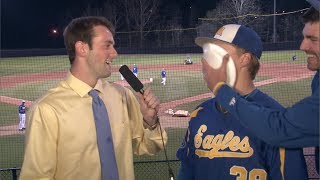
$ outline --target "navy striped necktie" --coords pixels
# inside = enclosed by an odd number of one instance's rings
[[[99,96],[97,90],[93,89],[89,92],[89,95],[93,98],[92,105],[95,122],[96,129],[97,141],[99,153],[101,168],[101,172],[102,180],[118,180],[119,178],[117,166],[114,149],[110,124],[106,107],[102,100]]]

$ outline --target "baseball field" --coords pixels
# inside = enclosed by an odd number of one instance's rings
[[[165,112],[167,109],[192,111],[195,106],[212,96],[205,84],[202,78],[200,59],[201,54],[190,54],[194,63],[191,65],[183,65],[186,54],[145,54],[143,55],[121,55],[113,61],[113,73],[107,80],[111,82],[118,83],[128,87],[126,82],[121,80],[118,70],[120,65],[127,64],[131,69],[134,63],[138,66],[138,77],[146,86],[150,86],[161,101],[159,116],[163,128],[165,128],[169,136],[169,141],[167,146],[168,156],[169,160],[173,160],[170,164],[175,174],[176,174],[179,164],[176,160],[175,153],[184,135],[189,119],[186,117],[173,117]],[[24,145],[24,132],[18,130],[18,115],[17,108],[23,98],[26,102],[28,108],[35,100],[49,89],[56,86],[65,76],[70,66],[67,56],[43,56],[41,57],[5,58],[0,59],[0,154],[0,168],[21,167]],[[255,81],[255,85],[260,89],[279,101],[283,106],[289,106],[300,99],[310,94],[310,85],[311,79],[314,73],[307,70],[306,65],[306,58],[305,54],[299,51],[278,51],[274,52],[264,52],[261,60],[261,68]],[[136,179],[167,179],[167,170],[164,153],[160,152],[159,154],[151,157],[147,156],[135,156],[135,162]],[[314,162],[312,158],[308,163],[309,177],[314,178],[318,177],[314,169]],[[167,73],[167,81],[165,87],[161,83],[161,78],[160,74],[163,67]],[[306,149],[304,154],[313,154],[313,149]],[[149,78],[153,78],[152,83]],[[293,60],[293,56],[297,57]]]

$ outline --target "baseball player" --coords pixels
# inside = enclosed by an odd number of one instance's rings
[[[19,131],[21,131],[25,130],[25,125],[26,113],[25,100],[22,100],[21,106],[20,104],[18,108],[19,118]]]
[[[137,77],[138,73],[138,66],[137,68],[136,64],[134,64],[132,71],[135,76]]]
[[[219,104],[217,102],[215,98],[211,98],[198,106],[191,114],[188,128],[183,143],[177,152],[177,156],[181,163],[178,175],[178,180],[193,180],[197,179],[202,180],[234,180],[238,179],[249,180],[260,180],[273,179],[280,180],[284,179],[289,180],[307,180],[307,171],[302,149],[293,149],[287,150],[269,145],[252,134],[246,127],[242,126],[237,118],[242,117],[234,117]],[[196,44],[204,48],[211,44],[219,46],[227,51],[227,55],[224,58],[230,57],[228,61],[234,61],[237,79],[233,88],[237,90],[247,101],[251,101],[264,106],[277,109],[283,107],[273,99],[254,87],[253,81],[259,68],[259,59],[262,53],[262,44],[259,36],[251,29],[242,25],[231,24],[223,26],[214,36],[196,38]],[[213,90],[212,84],[216,81],[215,76],[222,71],[211,66],[212,56],[205,54],[205,52],[215,55],[216,49],[209,49],[210,52],[205,51],[202,60],[202,73],[209,89]],[[229,104],[233,104],[232,99]]]
[[[163,84],[165,87],[166,81],[166,72],[164,68],[162,68],[161,75],[162,79],[161,84]]]
[[[185,64],[190,65],[188,64],[193,64],[190,54],[189,56],[188,54],[184,63]]]

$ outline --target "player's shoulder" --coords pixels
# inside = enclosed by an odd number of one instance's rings
[[[208,107],[209,108],[215,104],[216,100],[215,98],[211,98],[207,100],[198,105],[199,106],[204,107]]]
[[[250,101],[253,101],[268,108],[274,109],[273,108],[277,109],[279,108],[284,109],[284,107],[278,102],[273,98],[267,94],[257,89],[254,91],[256,91],[252,97],[248,97],[249,102]]]
[[[207,100],[198,105],[190,114],[191,119],[190,120],[198,115],[198,113],[204,110],[205,109],[212,109],[215,102],[215,99],[213,98],[211,98]]]

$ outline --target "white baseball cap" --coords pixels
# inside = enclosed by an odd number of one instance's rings
[[[212,34],[207,37],[198,37],[195,39],[195,43],[201,47],[205,44],[211,42],[212,44],[214,40],[220,40],[229,43],[233,44],[250,52],[255,55],[259,60],[262,54],[262,44],[261,40],[259,36],[255,31],[250,28],[243,25],[233,24],[229,24],[222,27],[213,35]]]

